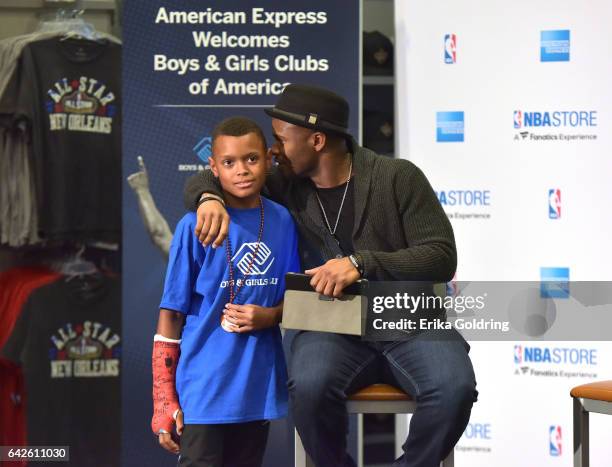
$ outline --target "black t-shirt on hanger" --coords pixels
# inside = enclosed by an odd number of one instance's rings
[[[70,446],[70,466],[94,465],[104,467],[119,466],[121,422],[121,386],[120,382],[121,336],[120,281],[97,275],[68,281],[61,279],[50,285],[39,288],[28,299],[10,337],[2,351],[3,356],[22,365],[26,383],[27,403],[27,439],[30,446]]]
[[[44,238],[51,239],[83,241],[90,240],[119,241],[121,220],[121,46],[108,41],[96,42],[87,40],[51,38],[28,44],[23,50],[16,117],[24,118],[30,122],[33,136],[33,157],[39,193],[40,228]]]

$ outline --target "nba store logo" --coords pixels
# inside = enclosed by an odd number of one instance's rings
[[[579,366],[583,367],[588,366],[599,366],[597,348],[571,347],[524,346],[522,345],[514,345],[513,354],[514,364],[532,363],[536,364],[569,365]]]
[[[444,37],[444,63],[449,64],[456,64],[456,34],[446,34]]]
[[[549,452],[551,456],[557,457],[562,455],[562,430],[561,426],[557,425],[551,425],[549,428]]]
[[[548,213],[550,219],[560,219],[561,215],[561,193],[560,189],[549,189],[548,196],[548,204],[549,208]]]

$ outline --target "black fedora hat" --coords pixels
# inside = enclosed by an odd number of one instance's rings
[[[348,128],[349,106],[347,101],[339,95],[326,89],[308,85],[296,84],[291,84],[286,87],[273,108],[264,110],[269,116],[300,126],[326,132],[330,132],[349,137]]]

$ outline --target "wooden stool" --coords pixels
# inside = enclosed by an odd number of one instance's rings
[[[401,414],[414,413],[416,407],[416,403],[411,396],[392,386],[384,384],[374,384],[363,389],[352,395],[348,398],[347,405],[348,413],[357,413],[359,418],[358,426],[359,434],[358,438],[359,442],[358,449],[358,467],[363,467],[363,447],[362,443],[363,433],[363,413],[384,413]],[[297,431],[296,429],[295,434],[295,467],[314,467],[314,464],[305,452]],[[451,451],[447,457],[442,463],[442,467],[454,467],[454,451]]]
[[[573,397],[574,460],[574,467],[589,467],[589,412],[612,415],[612,381],[602,381],[574,387],[569,394]]]

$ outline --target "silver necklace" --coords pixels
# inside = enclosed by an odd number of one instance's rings
[[[345,200],[347,193],[350,180],[352,173],[352,157],[351,159],[348,178],[347,177],[346,184],[341,202],[337,217],[333,230],[332,229],[327,216],[324,208],[317,191],[315,193],[325,221],[327,227],[331,235],[334,236],[338,225],[341,213]]]

